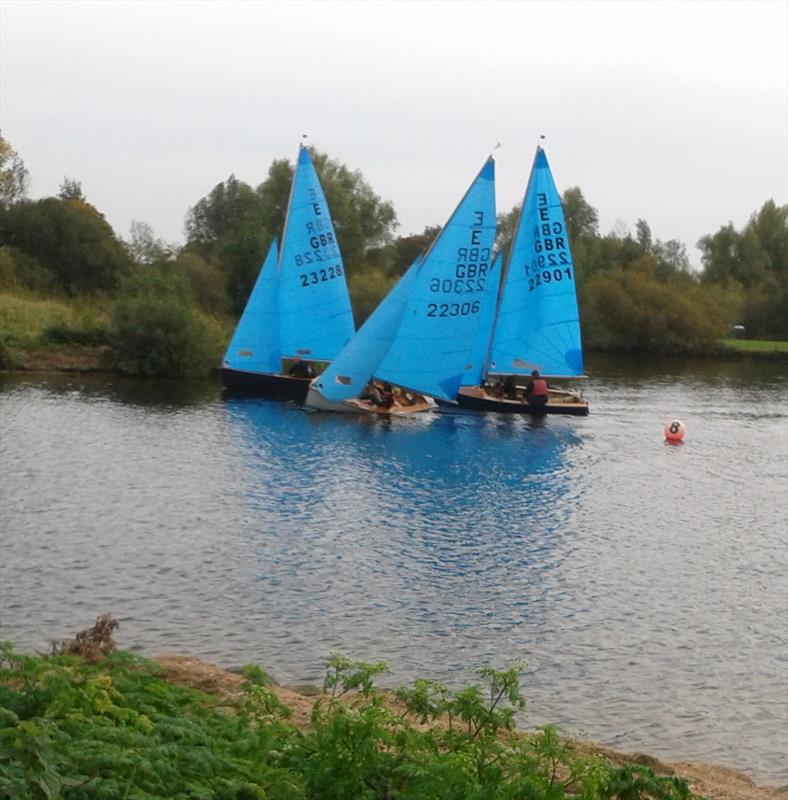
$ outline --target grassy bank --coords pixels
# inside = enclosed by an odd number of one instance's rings
[[[0,369],[83,371],[114,370],[115,360],[112,350],[112,299],[93,297],[68,298],[16,291],[0,293]],[[709,357],[717,356],[779,360],[788,360],[788,341],[749,340],[729,338],[721,341]],[[197,312],[208,332],[217,365],[233,329],[234,321]]]
[[[53,371],[93,371],[114,370],[116,359],[113,352],[112,323],[113,300],[105,297],[89,297],[69,298],[16,291],[0,293],[0,369],[13,369]],[[232,330],[232,322],[200,312],[196,312],[208,333],[217,364]]]
[[[745,354],[775,356],[784,356],[788,357],[788,341],[755,340],[737,339],[730,338],[722,341],[723,346],[727,349],[736,353]]]
[[[0,645],[0,797],[59,800],[186,798],[209,800],[431,800],[691,800],[690,779],[711,800],[767,800],[773,792],[757,787],[739,772],[687,763],[672,766],[643,755],[631,756],[562,737],[553,726],[531,733],[515,730],[515,713],[525,709],[517,668],[479,670],[479,683],[457,691],[425,679],[395,691],[378,690],[374,682],[386,666],[353,661],[336,654],[329,659],[323,688],[307,694],[275,686],[260,667],[248,666],[239,675],[193,659],[166,655],[153,661],[115,650],[112,634],[118,622],[106,614],[96,625],[54,648],[51,656],[19,654],[7,643]]]
[[[234,695],[219,697],[167,681],[158,663],[120,652],[91,656],[62,653],[48,658],[18,654],[6,644],[0,652],[0,796],[19,798],[193,798],[239,800],[259,798],[346,800],[542,798],[686,800],[692,796],[685,779],[658,774],[644,764],[618,764],[573,747],[552,728],[528,735],[514,731],[513,712],[524,705],[515,671],[481,670],[483,685],[454,692],[426,680],[392,694],[378,691],[373,682],[384,666],[353,662],[336,655],[330,660],[323,693],[312,699],[309,721],[297,724],[261,669],[248,666]]]
[[[479,671],[481,685],[454,692],[435,682],[421,681],[393,693],[378,691],[373,682],[386,665],[355,662],[338,655],[330,657],[323,692],[311,699],[311,714],[297,718],[260,667],[247,666],[232,691],[212,695],[165,679],[161,664],[116,650],[112,635],[119,622],[105,614],[89,629],[53,648],[51,657],[18,654],[7,642],[0,649],[0,796],[31,800],[38,797],[87,800],[94,798],[201,798],[205,800],[311,800],[392,800],[528,798],[602,800],[649,797],[658,800],[688,800],[691,796],[686,780],[657,774],[645,765],[616,765],[600,757],[577,753],[551,727],[530,736],[515,732],[514,715],[525,708],[517,669]]]
[[[13,349],[26,350],[58,347],[63,344],[70,331],[73,339],[81,339],[84,344],[98,344],[105,340],[110,321],[109,303],[106,299],[94,298],[69,299],[52,297],[47,298],[29,294],[0,292],[0,333],[6,346]]]

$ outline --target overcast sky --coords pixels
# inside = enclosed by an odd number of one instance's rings
[[[734,2],[606,2],[382,1],[138,2],[0,0],[0,129],[30,170],[32,198],[56,195],[65,177],[80,181],[85,194],[124,239],[133,220],[147,222],[165,241],[182,243],[186,211],[230,174],[256,187],[275,158],[294,159],[302,134],[319,150],[361,172],[378,195],[394,204],[403,236],[445,221],[495,144],[498,211],[505,211],[521,201],[536,146],[541,134],[559,191],[576,185],[599,214],[601,232],[634,230],[637,219],[646,219],[655,239],[683,241],[694,264],[699,264],[696,241],[731,221],[739,229],[768,199],[788,203],[788,2],[781,0]]]

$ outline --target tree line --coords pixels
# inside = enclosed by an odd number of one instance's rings
[[[128,240],[118,237],[99,210],[88,201],[78,180],[65,179],[57,197],[28,200],[28,173],[20,156],[0,135],[0,280],[5,289],[73,297],[101,295],[111,300],[114,318],[107,335],[123,354],[117,365],[126,371],[152,374],[193,371],[210,356],[209,336],[199,333],[207,316],[224,320],[228,336],[249,295],[271,240],[282,232],[294,167],[287,159],[273,160],[264,179],[255,187],[230,175],[187,210],[183,246],[168,245],[144,222],[133,222]],[[637,220],[635,234],[600,233],[597,213],[578,187],[569,187],[562,197],[577,277],[583,339],[587,348],[684,354],[712,352],[734,324],[743,325],[749,337],[788,339],[788,208],[767,200],[740,231],[730,223],[697,242],[703,260],[700,272],[692,272],[683,242],[654,240],[646,220]],[[433,239],[439,227],[427,227],[418,235],[397,236],[397,216],[392,204],[381,199],[359,173],[321,152],[310,151],[326,195],[343,258],[357,324],[363,322],[416,257]],[[499,214],[497,247],[507,252],[520,208]],[[171,342],[154,341],[155,333],[180,343],[179,365],[162,366],[150,353],[171,350]]]

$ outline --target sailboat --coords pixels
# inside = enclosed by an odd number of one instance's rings
[[[494,178],[494,159],[489,157],[448,221],[425,254],[417,259],[329,367],[311,383],[305,404],[313,409],[362,413],[409,414],[435,407],[435,399],[453,400],[467,371],[475,369],[472,360],[485,294],[488,290],[496,225]],[[364,396],[371,383],[391,388],[391,402],[381,405]]]
[[[588,415],[588,404],[578,392],[550,387],[547,405],[541,407],[531,406],[525,396],[521,376],[530,376],[536,369],[542,379],[559,378],[581,378],[583,374],[583,358],[574,268],[561,202],[544,150],[538,146],[508,260],[499,298],[487,297],[484,315],[488,329],[480,331],[480,339],[486,332],[487,350],[482,371],[468,375],[456,397],[457,405],[478,410],[511,413],[550,413]]]
[[[228,389],[264,396],[303,402],[316,368],[332,360],[351,338],[355,331],[344,267],[326,200],[308,149],[301,143],[288,202],[281,249],[276,238],[271,244],[257,279],[224,357],[221,368],[222,381]]]

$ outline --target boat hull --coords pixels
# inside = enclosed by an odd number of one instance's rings
[[[326,398],[318,391],[310,386],[305,399],[305,404],[307,408],[317,411],[327,411],[341,413],[363,413],[362,409],[348,402],[342,401],[331,401]]]
[[[277,374],[251,372],[223,367],[221,373],[223,385],[230,393],[284,400],[291,400],[298,403],[303,403],[306,398],[310,383],[310,379]]]
[[[462,387],[456,398],[456,402],[459,407],[484,412],[524,414],[538,415],[553,414],[559,414],[579,416],[586,416],[590,413],[588,403],[578,395],[572,392],[551,390],[548,402],[544,407],[533,407],[521,399],[509,399],[490,395],[479,387]]]
[[[307,407],[317,411],[328,411],[341,413],[370,414],[382,416],[402,416],[429,411],[435,408],[435,402],[430,398],[423,398],[409,405],[402,405],[395,401],[392,405],[387,407],[377,406],[368,402],[355,398],[343,401],[331,401],[327,399],[318,391],[310,386],[305,403]]]

